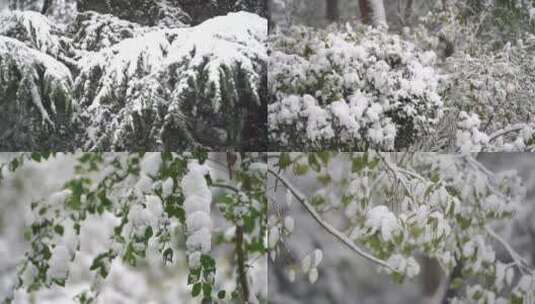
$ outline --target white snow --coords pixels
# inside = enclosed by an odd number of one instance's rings
[[[366,220],[365,225],[370,228],[370,233],[373,234],[379,231],[384,241],[388,241],[392,239],[393,233],[399,229],[399,222],[395,215],[384,205],[379,205],[369,210],[367,216]]]
[[[58,245],[53,251],[52,256],[50,262],[50,267],[48,273],[50,277],[60,279],[65,279],[67,276],[69,268],[70,258],[69,250],[63,245]]]
[[[143,158],[140,165],[141,171],[143,173],[146,175],[153,177],[157,175],[161,165],[162,161],[161,157],[161,153],[157,152],[153,152],[149,153],[146,153]]]
[[[313,268],[309,271],[308,276],[308,278],[310,283],[313,284],[317,281],[318,277],[318,270],[317,268]]]
[[[211,217],[206,212],[202,211],[196,211],[190,214],[189,214],[186,220],[186,223],[187,227],[190,232],[194,232],[202,229],[203,228],[207,228],[211,230],[212,226],[212,224]]]
[[[168,197],[172,194],[174,185],[174,182],[172,178],[170,177],[169,177],[163,182],[162,187],[162,194],[164,197]]]
[[[286,216],[284,220],[284,226],[287,231],[291,233],[292,232],[293,232],[295,226],[295,222],[294,218],[290,216]]]
[[[182,190],[185,197],[184,208],[186,215],[186,227],[188,231],[186,246],[188,251],[189,267],[192,269],[198,267],[198,259],[199,253],[206,254],[211,250],[212,234],[212,223],[210,211],[212,198],[212,194],[206,182],[205,175],[209,174],[209,169],[207,165],[200,165],[197,160],[190,160],[188,163],[188,173],[182,178],[181,185]]]
[[[211,232],[208,227],[204,227],[196,231],[189,235],[186,244],[188,251],[192,252],[199,251],[204,254],[208,253],[211,249]]]
[[[273,249],[274,248],[275,248],[279,241],[280,237],[280,231],[278,226],[273,226],[275,227],[271,227],[270,232],[268,238],[268,247]]]

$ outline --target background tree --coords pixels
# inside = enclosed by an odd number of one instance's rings
[[[338,0],[326,0],[326,16],[327,20],[331,22],[335,22],[338,20],[339,16],[339,9]]]

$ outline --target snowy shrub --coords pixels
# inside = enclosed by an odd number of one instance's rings
[[[23,43],[11,38],[0,36],[0,98],[2,132],[1,136],[2,140],[0,145],[1,149],[20,149],[17,147],[38,147],[42,144],[48,143],[51,148],[65,147],[67,143],[66,138],[73,135],[69,127],[74,120],[77,109],[77,104],[72,97],[72,80],[70,72],[67,67],[50,56],[28,47]]]
[[[455,144],[452,150],[473,151],[530,151],[534,149],[533,124],[534,104],[526,101],[535,99],[535,73],[533,55],[535,48],[535,36],[525,29],[515,27],[513,22],[501,30],[507,30],[507,34],[497,28],[496,15],[511,10],[530,7],[521,1],[489,1],[485,4],[481,1],[472,1],[468,3],[453,1],[448,10],[431,12],[420,19],[422,23],[412,34],[412,40],[425,47],[433,48],[440,54],[441,43],[437,37],[445,37],[452,42],[453,53],[445,56],[439,66],[441,73],[445,75],[444,88],[444,104],[456,117],[456,121],[449,122],[458,128],[457,132],[452,132]],[[468,128],[465,123],[468,116],[472,117],[479,122]],[[474,15],[470,7],[477,7],[482,14]],[[440,28],[438,35],[435,28]]]
[[[313,284],[317,279],[317,270],[311,271],[314,260],[309,253],[293,252],[286,254],[294,236],[293,230],[300,223],[293,223],[286,230],[289,209],[300,208],[336,240],[355,254],[390,274],[398,282],[416,277],[420,273],[419,257],[423,255],[435,260],[445,274],[445,290],[438,289],[438,299],[454,303],[531,303],[534,296],[535,274],[529,263],[512,248],[495,230],[513,220],[523,204],[527,190],[515,171],[507,171],[497,174],[491,172],[469,154],[403,153],[300,153],[273,153],[267,172],[273,179],[267,189],[272,189],[269,203],[273,206],[268,223],[270,256],[275,260],[280,255],[291,256],[277,266],[292,269],[291,281],[300,268]],[[285,191],[288,208],[282,208]]]
[[[443,108],[439,85],[441,78],[434,67],[436,57],[433,52],[420,50],[412,43],[402,40],[399,36],[368,28],[350,29],[343,31],[330,31],[314,30],[303,27],[293,27],[288,34],[276,34],[272,39],[272,52],[269,65],[269,90],[271,98],[268,111],[269,129],[269,138],[278,147],[291,150],[304,148],[319,149],[331,148],[340,149],[360,149],[375,148],[387,150],[397,150],[406,148],[424,135],[433,132],[433,128],[442,114]]]
[[[211,19],[195,27],[171,30],[150,32],[136,38],[127,39],[113,46],[88,55],[80,60],[81,71],[75,82],[76,95],[90,118],[107,116],[108,130],[96,130],[97,139],[93,139],[88,148],[105,148],[101,143],[105,142],[119,149],[134,148],[122,140],[126,135],[153,134],[145,149],[174,148],[184,149],[196,144],[193,138],[207,146],[233,145],[242,141],[243,124],[250,114],[255,115],[265,102],[261,87],[266,57],[264,43],[267,25],[266,20],[253,14],[242,12]],[[221,134],[213,134],[218,128]]]
[[[98,51],[102,49],[116,44],[128,38],[138,37],[149,30],[142,27],[138,24],[122,20],[112,15],[103,15],[91,11],[87,11],[77,15],[72,31],[74,32],[73,38],[73,43],[78,49],[90,51]]]
[[[37,12],[29,11],[5,11],[0,13],[0,35],[14,38],[26,44],[27,46],[48,54],[56,58],[62,50],[62,47],[58,38],[58,32],[46,17]]]
[[[86,0],[78,0],[78,10],[82,12],[90,10],[105,14],[113,14],[119,18],[147,26],[153,26],[160,25],[165,26],[180,27],[185,24],[189,24],[191,20],[188,14],[183,11],[176,1],[172,0]]]

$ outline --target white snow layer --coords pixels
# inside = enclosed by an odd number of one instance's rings
[[[190,268],[197,268],[200,256],[200,254],[207,254],[211,249],[211,239],[212,223],[210,213],[210,207],[212,199],[212,194],[208,186],[204,176],[209,173],[209,168],[205,165],[200,165],[197,160],[191,160],[188,165],[188,172],[183,178],[181,184],[182,190],[185,197],[184,207],[186,215],[186,224],[188,232],[188,236],[186,241],[186,245],[189,255],[188,259]]]
[[[127,39],[111,47],[98,52],[90,53],[80,61],[81,74],[91,75],[92,70],[99,68],[104,72],[102,76],[102,83],[93,102],[91,107],[97,107],[117,89],[117,85],[125,83],[135,77],[157,77],[158,73],[168,71],[170,66],[177,65],[177,74],[188,76],[193,73],[193,68],[203,64],[204,59],[208,59],[209,82],[218,87],[222,66],[232,66],[239,64],[249,73],[252,83],[260,82],[260,77],[255,71],[255,61],[267,61],[267,53],[264,43],[267,36],[267,20],[255,14],[244,12],[238,12],[212,18],[199,25],[194,27],[150,32],[138,37]],[[174,95],[179,95],[181,91],[189,86],[187,77],[183,77],[175,87]],[[141,110],[145,105],[138,103],[133,105],[133,110]],[[219,108],[219,101],[216,97],[214,107]],[[185,67],[176,63],[186,63]]]

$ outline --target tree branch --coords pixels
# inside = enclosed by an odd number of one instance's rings
[[[531,271],[529,267],[529,263],[519,254],[500,236],[488,226],[486,226],[485,229],[488,234],[493,238],[499,242],[506,250],[513,260],[521,272],[526,273],[526,270]]]
[[[321,217],[314,208],[314,207],[309,204],[304,195],[299,192],[286,178],[280,175],[272,169],[268,168],[268,172],[272,175],[283,184],[310,214],[321,226],[345,245],[354,252],[364,258],[378,265],[388,269],[394,272],[399,272],[384,261],[366,252],[354,244],[355,243],[351,240],[344,234],[322,219]]]
[[[248,303],[249,299],[249,288],[247,279],[247,275],[245,267],[245,262],[246,258],[244,248],[244,233],[243,226],[237,224],[236,229],[236,249],[238,268],[238,279],[240,286],[242,297],[242,303]]]
[[[488,142],[491,142],[502,136],[506,135],[513,132],[519,131],[526,127],[526,126],[530,126],[527,124],[516,124],[500,130],[499,130],[495,132],[490,135],[489,136]]]

